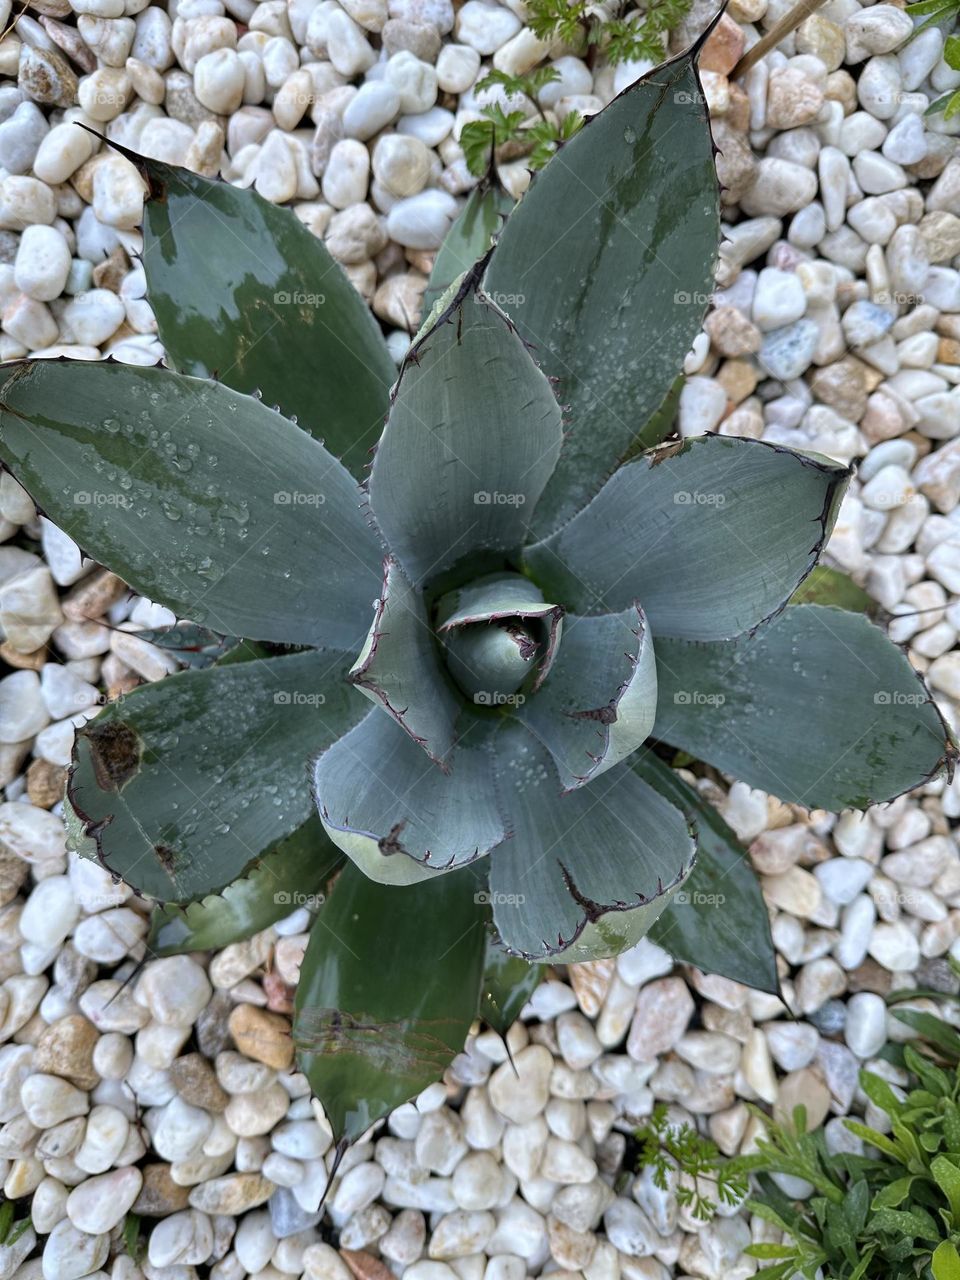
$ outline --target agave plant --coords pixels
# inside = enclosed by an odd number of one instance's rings
[[[460,1047],[479,1006],[496,1026],[508,1021],[529,989],[525,964],[611,957],[648,933],[683,959],[776,990],[767,920],[758,888],[729,830],[652,748],[662,742],[797,803],[833,809],[885,799],[932,776],[951,754],[942,720],[903,655],[861,614],[810,604],[784,606],[818,561],[850,472],[842,465],[755,441],[709,435],[643,452],[668,435],[678,370],[702,319],[720,230],[711,138],[691,52],[658,69],[612,102],[544,169],[477,265],[490,225],[474,205],[440,257],[438,273],[469,267],[436,304],[397,373],[375,323],[319,242],[291,215],[244,191],[140,159],[149,188],[142,259],[171,369],[46,361],[9,366],[0,388],[0,454],[46,514],[134,588],[187,620],[158,637],[196,667],[127,694],[79,732],[68,790],[82,851],[162,905],[151,943],[158,952],[218,945],[270,924],[302,902],[318,908],[297,993],[298,1056],[342,1144],[437,1077]]]

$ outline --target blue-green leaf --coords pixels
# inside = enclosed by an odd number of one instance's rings
[[[637,942],[646,933],[690,871],[697,847],[685,816],[638,776],[626,761],[584,786],[559,796],[559,780],[548,752],[522,726],[507,721],[496,745],[500,796],[512,836],[491,853],[489,886],[495,925],[506,948],[528,959],[578,961],[614,955]]]
[[[865,616],[834,608],[805,605],[791,607],[756,633],[730,642],[700,643],[656,637],[660,696],[655,735],[753,786],[808,807],[835,810],[886,801],[925,782],[953,760],[954,748],[942,719],[916,673],[896,646]]]
[[[370,605],[380,587],[380,549],[360,510],[361,494],[355,480],[323,446],[256,399],[216,383],[180,376],[159,367],[43,360],[7,366],[0,390],[0,456],[46,514],[90,554],[141,593],[222,634],[300,644],[359,647],[370,623]]]
[[[502,303],[548,374],[557,379],[559,401],[569,409],[570,430],[556,472],[535,515],[539,537],[582,508],[630,450],[638,433],[663,402],[698,331],[713,287],[713,268],[719,242],[719,194],[706,107],[692,51],[658,67],[626,90],[563,146],[535,180],[505,224],[486,273],[485,288],[493,295],[514,300]]]
[[[447,771],[429,760],[422,750],[383,709],[373,709],[359,724],[320,756],[315,769],[315,795],[320,814],[330,838],[372,878],[384,884],[407,885],[474,861],[505,838],[506,830],[498,808],[489,738],[497,728],[496,720],[464,719],[460,740],[451,755]]]
[[[78,732],[68,795],[101,864],[149,898],[184,903],[224,889],[279,841],[300,827],[312,812],[308,765],[311,757],[351,729],[369,705],[343,680],[351,655],[333,652],[308,652],[181,673],[139,688],[108,707]]]
[[[533,509],[555,465],[561,442],[560,410],[550,386],[507,319],[477,288],[475,279],[468,277],[448,307],[411,349],[402,366],[385,432],[378,448],[370,479],[370,500],[376,519],[390,546],[416,586],[472,554],[511,551],[522,545]]]
[[[687,640],[729,639],[753,627],[781,607],[816,563],[850,474],[849,469],[758,441],[713,435],[698,437],[648,453],[618,469],[588,506],[548,539],[527,548],[524,560],[532,576],[547,596],[578,612],[619,611],[639,600],[655,637],[662,634]]]

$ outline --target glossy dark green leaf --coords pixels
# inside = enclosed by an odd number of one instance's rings
[[[756,875],[743,846],[713,806],[652,751],[641,752],[630,761],[635,771],[697,825],[698,856],[690,878],[649,931],[651,939],[680,960],[702,969],[778,996],[779,984],[768,914]]]
[[[656,647],[660,693],[655,736],[782,800],[837,811],[886,801],[927,781],[952,761],[955,751],[943,721],[920,679],[899,649],[865,616],[817,604],[790,607],[758,631],[734,641],[698,643],[657,636]]]
[[[370,624],[370,607],[380,587],[380,548],[360,509],[361,495],[354,479],[320,444],[260,402],[220,384],[180,376],[158,367],[139,367],[103,362],[33,361],[8,366],[0,391],[0,456],[44,512],[90,554],[141,593],[222,634],[301,644],[359,647]]]
[[[403,364],[386,427],[373,464],[369,488],[371,507],[388,544],[416,586],[475,553],[514,551],[523,543],[533,510],[559,455],[562,432],[560,410],[550,385],[503,314],[477,290],[476,279],[468,276],[444,312],[412,347]]]
[[[321,755],[315,767],[314,784],[316,801],[329,837],[369,876],[383,884],[408,885],[473,862],[505,838],[506,831],[497,803],[490,739],[497,721],[476,719],[465,722],[446,771],[427,757],[419,745],[382,709],[377,708]]]
[[[313,813],[301,827],[266,851],[256,865],[218,894],[182,907],[171,904],[154,909],[147,945],[148,954],[161,956],[222,948],[252,936],[304,905],[313,908],[322,905],[330,882],[344,862],[344,855],[330,842],[317,815]]]
[[[687,876],[695,859],[696,841],[684,815],[623,762],[586,785],[561,795],[557,773],[546,749],[517,722],[506,722],[496,744],[500,800],[511,836],[490,854],[489,890],[495,925],[505,948],[528,959],[575,962],[615,955],[637,942],[647,932]]]
[[[130,155],[145,175],[151,193],[145,207],[143,260],[149,298],[168,359],[180,372],[214,378],[244,393],[261,392],[265,402],[297,420],[360,479],[381,431],[396,370],[382,335],[367,306],[322,243],[288,210],[274,206],[249,189],[245,190],[143,157]],[[269,459],[271,446],[265,443],[264,458]]]
[[[549,538],[526,549],[524,560],[533,578],[549,598],[579,613],[623,610],[639,600],[655,637],[662,634],[692,640],[726,639],[747,631],[782,606],[817,561],[850,474],[850,469],[755,440],[705,435],[646,454],[620,468],[580,513]]]
[[[502,303],[548,374],[557,379],[558,399],[568,408],[570,428],[559,463],[534,517],[540,537],[579,510],[596,492],[633,445],[638,430],[661,406],[701,325],[713,284],[713,268],[719,242],[719,195],[706,108],[692,52],[660,66],[630,87],[567,142],[537,177],[504,226],[485,276],[486,290],[514,301]]]
[[[474,265],[489,249],[503,221],[513,207],[514,201],[498,187],[481,184],[473,189],[464,204],[463,208],[447,233],[437,254],[424,297],[423,314],[427,315],[432,307],[461,274]]]
[[[298,654],[180,673],[139,688],[106,708],[78,732],[68,798],[89,835],[95,838],[98,861],[150,899],[183,903],[223,890],[277,842],[300,827],[313,811],[309,780],[309,759],[349,730],[366,711],[368,703],[344,681],[350,654],[311,651]]]
[[[846,574],[829,566],[818,563],[790,598],[790,604],[814,604],[829,605],[873,616],[878,612],[878,603]]]
[[[294,1031],[299,1066],[323,1105],[337,1140],[353,1141],[373,1123],[438,1079],[463,1044],[477,1010],[486,949],[485,908],[469,870],[402,888],[379,885],[348,863],[338,878],[325,907],[313,926],[297,989]]]
[[[922,1010],[897,1008],[892,1010],[893,1017],[912,1028],[923,1039],[931,1043],[948,1056],[951,1062],[960,1064],[960,1034],[954,1028],[938,1017]]]
[[[519,957],[509,955],[494,938],[488,940],[479,1009],[480,1016],[497,1034],[504,1036],[515,1021],[521,1010],[543,978],[544,970],[539,966]]]

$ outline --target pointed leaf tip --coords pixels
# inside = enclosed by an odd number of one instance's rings
[[[396,371],[378,323],[325,245],[288,209],[275,206],[256,193],[118,148],[146,177],[151,194],[145,205],[143,266],[161,340],[172,364],[181,372],[218,379],[249,395],[261,389],[267,401],[324,443],[358,479],[381,432]]]

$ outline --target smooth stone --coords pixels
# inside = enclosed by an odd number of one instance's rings
[[[139,1194],[143,1180],[140,1170],[133,1166],[127,1166],[86,1180],[72,1191],[67,1200],[67,1214],[72,1224],[79,1230],[94,1235],[110,1232],[124,1218]]]

